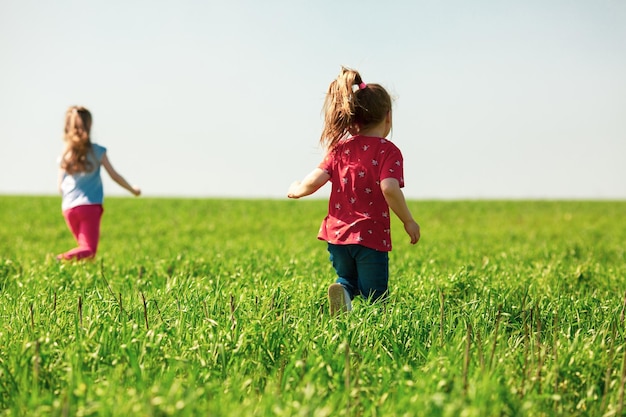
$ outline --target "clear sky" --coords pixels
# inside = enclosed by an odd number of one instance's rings
[[[324,155],[317,143],[322,125],[321,108],[327,87],[343,65],[358,69],[366,82],[381,82],[395,97],[393,139],[405,156],[405,193],[408,198],[555,198],[626,199],[626,0],[452,0],[446,1],[306,0],[105,0],[0,0],[0,194],[56,194],[57,158],[62,148],[63,116],[68,105],[81,104],[93,111],[92,141],[105,145],[114,167],[148,196],[233,197],[284,197],[289,184],[310,172]],[[104,191],[109,195],[127,195],[107,177]],[[327,187],[316,196],[327,197]]]

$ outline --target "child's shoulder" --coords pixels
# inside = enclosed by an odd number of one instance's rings
[[[95,143],[91,142],[91,149],[97,160],[100,161],[106,152],[107,152],[107,148],[97,143]]]
[[[354,142],[353,146],[361,147],[365,145],[369,147],[373,147],[380,148],[380,147],[397,148],[395,144],[386,138],[374,136],[356,136]]]
[[[91,145],[91,146],[95,153],[102,152],[106,152],[107,148],[101,144],[92,142]]]

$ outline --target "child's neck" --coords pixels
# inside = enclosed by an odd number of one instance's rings
[[[376,137],[384,138],[385,137],[384,133],[385,133],[383,129],[365,129],[360,131],[355,135],[359,136]]]
[[[384,126],[376,125],[378,126],[373,126],[366,129],[359,130],[358,134],[356,135],[363,136],[371,136],[379,138],[383,138],[388,135],[387,134],[387,128]]]
[[[379,123],[375,125],[369,126],[360,130],[356,133],[357,135],[374,137],[378,137],[385,138],[389,133],[391,126],[391,120],[384,120]]]

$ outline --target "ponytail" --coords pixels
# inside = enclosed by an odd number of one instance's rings
[[[323,109],[324,113],[324,128],[320,138],[320,144],[327,149],[333,148],[338,142],[350,136],[351,132],[381,122],[391,109],[391,98],[385,89],[377,84],[368,84],[364,83],[359,72],[342,66],[340,75],[329,85]]]

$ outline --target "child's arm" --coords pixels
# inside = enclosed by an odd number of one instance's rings
[[[330,175],[321,169],[320,168],[316,168],[301,181],[296,181],[289,186],[288,195],[289,198],[297,199],[314,193],[326,183],[330,179]]]
[[[59,194],[62,194],[62,186],[63,176],[65,172],[62,168],[60,168],[58,174],[58,180],[57,184],[58,186],[58,190]]]
[[[141,190],[137,187],[132,186],[114,169],[109,160],[106,153],[105,153],[102,158],[101,162],[104,167],[109,175],[115,182],[133,194],[133,195],[138,196],[141,194]]]
[[[403,193],[400,187],[398,180],[393,178],[386,178],[381,181],[381,190],[388,205],[403,223],[405,230],[410,237],[411,240],[411,244],[416,244],[420,238],[420,227],[413,218],[411,213],[408,207]]]

